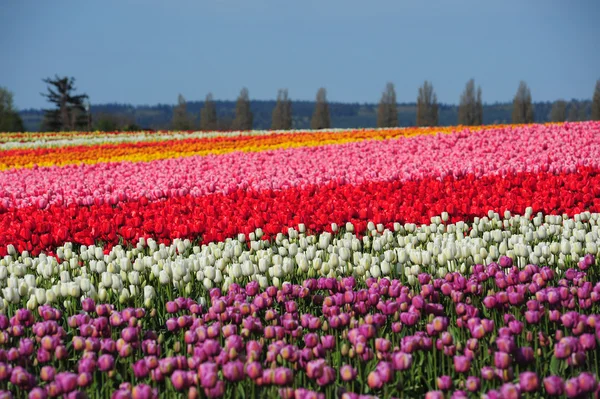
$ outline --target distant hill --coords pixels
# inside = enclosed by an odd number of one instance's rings
[[[174,105],[159,104],[152,106],[134,106],[126,104],[98,104],[91,107],[93,116],[104,114],[112,115],[129,120],[142,128],[158,130],[169,128],[173,114]],[[349,128],[376,127],[377,104],[341,103],[329,103],[332,127],[339,128]],[[251,107],[254,117],[254,129],[270,129],[272,112],[276,102],[272,100],[251,100]],[[511,122],[512,103],[484,104],[483,118],[484,124],[507,123]],[[298,129],[309,128],[311,118],[315,105],[314,101],[294,101],[292,105],[293,109],[293,126]],[[43,117],[43,110],[33,109],[19,111],[27,131],[38,131]],[[411,126],[415,124],[416,116],[416,103],[403,103],[398,105],[399,126]],[[458,105],[439,104],[439,124],[447,126],[457,124]],[[551,102],[540,102],[534,103],[535,111],[535,121],[541,123],[550,121]],[[235,112],[235,101],[215,101],[219,118],[232,118]],[[200,111],[205,102],[187,102],[187,109],[189,114],[198,126]],[[590,112],[591,102],[572,100],[569,105],[576,103],[579,109],[583,108],[585,115],[589,116]]]

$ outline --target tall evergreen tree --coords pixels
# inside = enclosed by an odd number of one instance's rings
[[[397,106],[395,88],[392,82],[386,84],[386,89],[383,93],[378,107],[377,118],[377,127],[398,127],[398,113]]]
[[[193,124],[190,117],[187,112],[187,107],[185,98],[180,94],[178,96],[178,105],[174,108],[173,112],[173,116],[171,124],[171,128],[174,130],[181,131],[191,130],[193,128]]]
[[[292,128],[292,110],[291,101],[288,97],[288,89],[281,89],[278,91],[277,102],[274,110],[273,108],[271,129],[276,130],[288,130]]]
[[[567,105],[566,101],[565,101],[561,99],[554,102],[554,103],[551,110],[550,118],[552,122],[564,122],[566,119],[566,111]]]
[[[463,125],[470,126],[483,125],[483,113],[482,94],[480,85],[475,92],[475,84],[474,79],[470,79],[467,83],[464,91],[460,98],[460,102],[458,110],[458,124]]]
[[[200,116],[200,129],[204,131],[212,131],[217,130],[218,126],[216,108],[216,106],[214,102],[212,93],[208,93],[205,100],[204,106],[201,111]]]
[[[7,89],[3,87],[0,87],[0,132],[23,132],[24,128],[22,120],[18,113],[14,108],[13,101],[13,94]]]
[[[417,101],[417,105],[416,122],[417,126],[438,126],[438,110],[437,97],[434,91],[433,85],[426,80],[421,88],[420,86]]]
[[[521,81],[518,88],[517,92],[514,97],[513,101],[512,124],[525,124],[534,122],[534,112],[531,93],[529,88],[525,82]]]
[[[232,129],[241,131],[246,130],[252,130],[253,122],[253,115],[250,106],[249,94],[248,89],[244,87],[241,91],[236,103],[235,117],[232,124]]]
[[[596,83],[591,106],[591,120],[600,120],[600,81],[599,79]]]
[[[567,120],[571,122],[575,122],[579,120],[580,113],[579,112],[578,102],[574,100],[570,103],[567,119]]]
[[[51,131],[71,131],[79,129],[86,129],[90,122],[84,102],[88,98],[87,94],[74,95],[73,93],[76,89],[74,85],[76,79],[67,77],[61,78],[57,76],[53,79],[48,78],[43,80],[48,86],[48,94],[42,93],[42,96],[46,97],[48,101],[56,105],[56,109],[49,110],[45,110],[44,120],[45,128]]]
[[[327,129],[331,127],[330,116],[329,108],[326,96],[326,88],[320,88],[317,93],[316,98],[316,102],[314,111],[312,116],[311,123],[311,129]]]

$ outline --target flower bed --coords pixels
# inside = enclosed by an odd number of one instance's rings
[[[35,136],[20,148],[0,152],[0,268],[0,397],[86,397],[149,398],[157,396],[327,398],[382,397],[477,398],[599,397],[600,283],[597,258],[600,239],[599,122],[573,124],[489,127],[469,130],[401,129],[256,134],[222,137],[164,134],[153,141],[128,133],[120,143],[92,134],[58,134],[48,146]]]

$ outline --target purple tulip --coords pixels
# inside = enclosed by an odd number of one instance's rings
[[[99,370],[104,372],[112,370],[114,367],[115,362],[113,356],[108,354],[102,354],[98,359],[97,365]]]
[[[468,376],[465,383],[465,388],[470,392],[475,392],[479,390],[481,385],[480,379],[478,377],[472,376]]]
[[[565,393],[568,398],[576,398],[581,394],[581,390],[579,384],[579,382],[577,378],[571,378],[565,382]]]
[[[343,381],[347,382],[351,381],[355,379],[357,374],[355,370],[352,366],[345,364],[347,365],[343,365],[340,369],[340,377]]]
[[[451,389],[452,387],[452,381],[451,377],[447,376],[441,376],[436,378],[436,380],[437,388],[443,391],[447,391]]]
[[[515,384],[510,383],[506,383],[501,386],[500,391],[500,392],[502,399],[518,399],[521,397],[519,389]]]
[[[508,369],[508,368],[511,364],[511,359],[510,355],[504,352],[499,352],[499,351],[494,353],[494,365],[499,369]]]
[[[539,386],[539,380],[537,374],[528,371],[522,372],[519,376],[519,386],[521,391],[528,392],[534,392],[538,390]]]
[[[466,373],[470,370],[471,364],[470,360],[468,357],[464,356],[454,356],[453,361],[456,372],[461,373]]]
[[[582,372],[577,378],[580,389],[585,393],[590,393],[596,390],[598,383],[594,375],[588,372]]]

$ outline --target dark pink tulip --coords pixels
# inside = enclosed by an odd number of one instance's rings
[[[517,363],[524,365],[532,363],[534,360],[534,352],[533,348],[529,347],[519,347],[521,348],[517,348],[515,355]]]
[[[512,259],[510,257],[506,256],[501,256],[498,262],[499,266],[502,268],[507,269],[511,267],[512,267],[513,263]]]
[[[90,358],[85,358],[87,359],[81,359],[78,364],[78,373],[93,373],[96,369],[96,362],[95,360]]]
[[[425,394],[425,399],[444,399],[444,395],[443,392],[439,391],[430,391]]]
[[[132,399],[158,399],[158,391],[145,384],[140,384],[132,387],[131,395]]]
[[[471,363],[469,358],[465,356],[454,356],[453,361],[456,372],[461,373],[465,373],[469,371],[471,366]]]
[[[87,372],[83,372],[85,373],[80,373],[77,377],[77,384],[80,388],[84,388],[87,387],[92,384],[93,380],[92,374]]]
[[[470,392],[475,392],[479,390],[480,388],[481,383],[479,378],[474,376],[468,376],[465,383],[465,388]]]
[[[137,378],[144,378],[148,376],[150,372],[147,363],[145,359],[141,359],[131,365],[134,375]]]
[[[585,350],[594,350],[596,347],[596,337],[592,334],[582,334],[579,338],[579,345]]]
[[[63,360],[67,358],[68,354],[67,348],[63,345],[59,345],[55,348],[54,355],[57,360]]]
[[[525,312],[525,317],[526,321],[530,324],[539,324],[541,317],[541,316],[540,312],[535,310],[533,311],[529,310]]]
[[[36,358],[38,362],[42,364],[50,362],[52,359],[52,353],[42,348],[39,348],[36,354]]]
[[[242,380],[244,377],[244,364],[240,361],[236,360],[236,361],[226,363],[223,367],[223,376],[229,381],[233,382]]]
[[[220,380],[215,384],[215,386],[211,388],[204,388],[205,393],[208,398],[218,398],[223,396],[225,391],[225,385],[224,381]]]
[[[468,396],[466,392],[459,390],[455,391],[454,391],[451,396],[451,399],[468,399]]]
[[[108,371],[113,369],[114,367],[114,359],[112,355],[108,354],[102,354],[98,359],[97,365],[99,370],[102,371]]]
[[[332,335],[323,335],[325,336],[321,336],[321,345],[322,343],[324,349],[327,350],[332,350],[335,348],[336,340],[335,342],[335,337]]]
[[[594,375],[588,372],[582,372],[578,377],[577,379],[579,384],[580,389],[585,393],[590,393],[594,391],[595,391],[598,386],[598,383]]]
[[[412,363],[412,355],[408,353],[402,352],[395,352],[392,356],[392,365],[395,370],[402,371],[407,370],[411,367]]]
[[[171,376],[171,382],[173,386],[177,391],[181,391],[187,388],[188,386],[188,381],[186,372],[185,372],[181,370],[175,370]]]
[[[217,374],[218,370],[216,363],[207,362],[200,365],[198,370],[198,374],[202,387],[207,388],[212,388],[216,385],[218,378]]]
[[[40,371],[40,378],[42,381],[49,382],[54,380],[56,373],[54,367],[50,366],[43,366]],[[1,377],[0,380],[2,379]]]
[[[306,347],[311,348],[315,347],[319,342],[319,338],[317,334],[313,333],[309,333],[304,336],[304,340]]]
[[[497,339],[496,342],[496,346],[497,344],[498,351],[503,352],[510,354],[514,352],[516,348],[516,346],[513,338],[509,335],[510,336],[505,336]]]
[[[504,352],[498,351],[494,353],[494,366],[500,369],[507,369],[510,367],[511,363],[511,358],[509,354]]]
[[[95,312],[96,305],[95,304],[94,300],[91,298],[86,298],[81,301],[82,307],[83,310],[89,313]]]
[[[282,386],[288,385],[292,383],[293,381],[293,375],[292,371],[288,368],[284,367],[279,367],[275,369],[274,375],[274,379],[273,381],[275,385]]]
[[[62,393],[69,393],[77,388],[77,375],[73,373],[67,372],[62,372],[55,375],[55,381],[59,386]]]
[[[528,392],[536,392],[539,388],[539,379],[536,373],[526,371],[519,374],[519,386],[521,391]]]
[[[451,377],[447,376],[441,376],[436,378],[436,380],[437,388],[443,391],[447,391],[451,389],[452,387],[452,381]]]
[[[519,389],[515,384],[510,383],[506,383],[501,386],[500,391],[500,392],[502,399],[518,399],[521,397]]]
[[[131,399],[132,397],[131,391],[130,390],[120,389],[115,391],[114,391],[111,396],[111,399]]]
[[[570,357],[572,353],[572,349],[570,345],[562,340],[561,338],[561,340],[555,344],[554,349],[554,356],[559,359],[565,359]]]
[[[29,392],[28,397],[30,399],[46,399],[48,396],[47,392],[43,389],[39,387],[35,387]]]
[[[557,376],[546,377],[543,381],[545,390],[548,395],[553,396],[561,396],[564,392],[564,382],[562,378]]]
[[[568,398],[577,398],[582,392],[580,388],[578,379],[576,378],[571,378],[565,382],[565,393]]]
[[[376,365],[376,370],[379,374],[379,375],[383,382],[385,384],[389,383],[392,379],[393,375],[393,371],[392,366],[389,362],[385,361],[381,361]]]
[[[370,388],[375,390],[377,389],[381,389],[383,386],[383,381],[378,371],[374,371],[370,372],[367,377],[367,384]]]
[[[245,372],[248,377],[254,380],[258,378],[262,375],[262,367],[260,363],[255,361],[254,361],[247,364],[246,364],[245,368]]]

